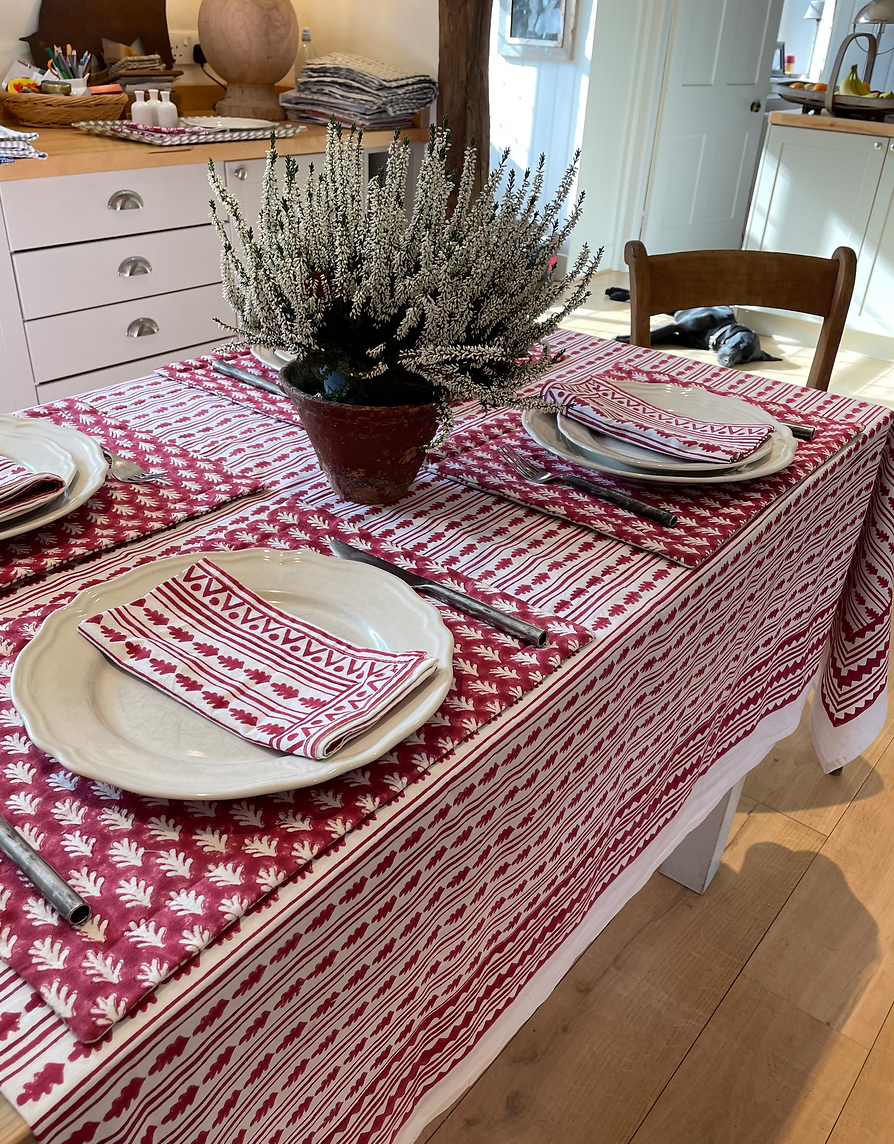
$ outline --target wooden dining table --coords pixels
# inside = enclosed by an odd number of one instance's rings
[[[834,772],[868,747],[883,723],[891,606],[894,413],[877,406],[561,330],[565,375],[603,369],[735,395],[784,420],[817,426],[815,452],[800,443],[793,467],[751,485],[638,490],[691,515],[688,547],[634,523],[614,535],[614,518],[591,516],[589,505],[536,500],[507,469],[505,489],[492,489],[491,447],[520,427],[518,416],[462,409],[455,442],[431,458],[408,496],[392,506],[352,506],[333,495],[288,401],[217,374],[203,360],[25,413],[80,428],[136,461],[152,457],[175,476],[169,489],[110,488],[46,534],[3,541],[0,592],[0,769],[4,813],[81,888],[94,910],[90,927],[79,933],[51,916],[7,862],[0,861],[0,1143],[116,1144],[408,1144],[480,1074],[613,916],[659,867],[698,891],[709,889],[740,781],[799,721],[809,696],[817,765]],[[547,629],[547,647],[526,646],[438,603],[455,643],[453,689],[437,715],[382,759],[318,786],[229,801],[150,799],[72,774],[30,742],[6,690],[14,662],[44,620],[86,588],[167,557],[255,548],[326,553],[332,536],[468,592]]]

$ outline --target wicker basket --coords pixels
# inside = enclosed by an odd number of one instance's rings
[[[5,92],[0,94],[0,109],[7,111],[22,124],[35,127],[69,125],[82,120],[117,120],[129,102],[126,93],[77,96],[61,96],[36,93],[15,93]]]

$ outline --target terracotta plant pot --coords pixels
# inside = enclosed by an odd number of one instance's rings
[[[336,493],[344,499],[361,504],[387,504],[395,502],[405,495],[416,477],[424,459],[424,449],[434,437],[437,430],[437,406],[433,404],[388,406],[369,406],[349,405],[325,400],[305,392],[291,382],[287,366],[281,373],[282,387],[295,406],[316,453],[321,466]]]

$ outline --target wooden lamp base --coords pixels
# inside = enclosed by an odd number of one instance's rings
[[[230,81],[224,98],[215,104],[215,111],[222,116],[265,119],[278,121],[286,118],[273,84],[237,84]]]
[[[273,87],[294,65],[299,42],[297,18],[291,0],[202,0],[198,15],[198,29],[203,51],[209,64],[228,84],[226,96],[216,106],[216,111],[224,116],[281,120],[285,117]]]

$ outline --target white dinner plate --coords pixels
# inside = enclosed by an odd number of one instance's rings
[[[51,473],[59,477],[67,490],[77,473],[77,467],[71,453],[45,434],[33,429],[35,422],[21,417],[0,416],[0,454],[34,472]],[[13,506],[0,510],[0,523],[24,514],[21,507]],[[58,492],[28,511],[33,511],[62,494]]]
[[[103,484],[108,474],[108,467],[99,444],[79,430],[47,421],[24,417],[16,419],[22,422],[21,436],[51,442],[72,457],[76,471],[67,488],[55,498],[37,509],[0,523],[0,541],[44,526],[66,515],[86,502]]]
[[[790,465],[795,455],[796,443],[787,427],[776,422],[762,411],[749,407],[757,416],[753,416],[752,421],[774,424],[773,447],[770,453],[757,462],[747,463],[720,474],[683,476],[665,473],[649,472],[607,457],[599,459],[585,456],[558,431],[556,412],[529,409],[523,413],[522,422],[525,429],[536,442],[563,460],[586,468],[639,482],[692,485],[728,483],[758,479],[779,471]]]
[[[420,726],[440,707],[452,683],[453,640],[438,611],[393,575],[374,568],[305,551],[250,549],[181,555],[142,565],[79,594],[71,603],[50,615],[16,661],[9,691],[33,741],[74,772],[144,795],[182,799],[203,799],[244,797],[317,784],[378,758]],[[80,620],[139,597],[204,556],[212,560],[271,603],[359,646],[398,651],[419,649],[438,659],[438,670],[374,726],[324,761],[284,754],[243,739],[112,664],[76,630]]]
[[[269,367],[278,371],[285,365],[293,361],[296,355],[289,354],[283,351],[261,347],[253,346],[250,351],[256,359]]]
[[[254,128],[265,128],[281,126],[281,122],[258,119],[234,117],[199,116],[180,117],[180,124],[183,125],[211,130],[240,130]]]
[[[615,460],[644,471],[686,476],[725,473],[738,468],[745,462],[712,463],[701,460],[688,460],[661,453],[657,451],[592,429],[564,413],[558,413],[557,424],[560,433],[585,456],[598,461],[605,459]],[[773,449],[772,436],[749,456],[747,463],[753,463],[768,455]]]

